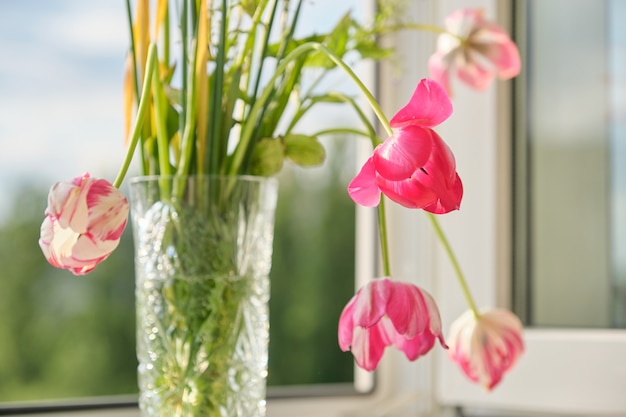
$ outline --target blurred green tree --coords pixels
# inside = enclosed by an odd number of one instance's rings
[[[0,401],[8,402],[132,394],[137,391],[136,372],[134,309],[134,255],[131,228],[127,228],[117,250],[88,276],[78,277],[48,265],[37,244],[46,198],[44,190],[23,184],[0,228]],[[271,277],[272,289],[270,305],[270,385],[288,385],[345,382],[353,381],[353,357],[338,350],[336,338],[337,321],[342,308],[354,292],[354,207],[339,178],[344,167],[335,162],[309,173],[287,171],[281,176]],[[303,187],[314,183],[315,187]]]

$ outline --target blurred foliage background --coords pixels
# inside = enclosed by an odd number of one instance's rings
[[[132,394],[137,392],[136,382],[133,245],[131,231],[128,227],[117,250],[91,274],[82,277],[48,266],[37,244],[47,191],[24,185],[14,200],[9,214],[0,226],[0,402],[8,402]],[[341,162],[327,162],[324,167],[305,171],[288,169],[281,174],[271,279],[272,291],[270,306],[270,367],[268,383],[272,385],[288,385],[351,382],[353,377],[352,355],[339,351],[336,336],[337,322],[342,308],[354,292],[354,207],[345,190],[346,182],[337,180],[346,174],[346,158]]]

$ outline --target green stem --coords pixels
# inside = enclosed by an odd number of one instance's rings
[[[153,96],[155,116],[155,123],[157,142],[157,147],[159,155],[159,171],[161,175],[169,176],[171,173],[169,158],[169,141],[166,124],[167,105],[168,105],[164,90],[158,74],[157,74],[152,77]],[[154,59],[158,62],[157,58]]]
[[[435,215],[431,213],[427,213],[433,227],[446,252],[455,272],[465,298],[470,308],[476,317],[480,316],[479,312],[469,289],[469,287],[452,248]]]
[[[357,86],[368,102],[368,103],[378,119],[385,129],[386,133],[391,136],[392,131],[387,118],[374,96],[356,74],[343,60],[321,44],[313,44],[313,48],[323,53],[344,71]],[[375,142],[375,146],[379,143]]]
[[[132,76],[134,88],[135,97],[138,98],[139,96],[139,83],[137,71],[137,64],[135,42],[135,38],[133,30],[133,20],[131,8],[130,0],[126,0],[126,4],[127,18],[128,22],[130,41],[130,51],[132,63]],[[147,172],[147,164],[146,159],[143,154],[143,148],[140,148],[142,168],[142,172]]]
[[[451,32],[450,32],[444,28],[436,25],[417,23],[402,23],[390,26],[385,28],[390,32],[394,33],[400,30],[409,30],[422,31],[429,32],[437,34],[446,34],[457,39],[462,43],[466,43],[468,39]]]
[[[187,79],[188,75],[187,70],[188,72],[188,46],[187,42],[188,30],[188,1],[184,0],[182,6],[182,10],[180,24],[180,29],[181,39],[180,43],[181,47],[181,57],[180,61],[181,69],[181,86],[180,90],[181,100],[181,109],[179,117],[179,131],[184,133],[187,119],[187,107],[184,103],[185,98],[187,97],[188,81]]]
[[[228,1],[222,0],[222,17],[223,21],[220,27],[219,38],[219,46],[215,63],[215,69],[213,75],[213,82],[211,88],[209,102],[209,125],[206,129],[210,129],[209,140],[209,147],[210,151],[208,165],[208,172],[212,174],[218,173],[221,162],[222,146],[222,126],[223,116],[222,97],[224,93],[225,73],[225,69],[227,57],[226,45],[228,18]],[[198,168],[203,170],[203,167]]]
[[[116,178],[113,184],[116,188],[120,187],[131,163],[135,149],[139,141],[145,115],[148,109],[151,81],[157,66],[156,45],[150,44],[148,52],[145,79],[140,97],[136,119],[133,129],[129,146],[124,160]]]
[[[272,93],[274,89],[274,83],[287,69],[287,67],[291,62],[312,51],[318,51],[324,54],[347,73],[347,74],[358,87],[367,100],[372,109],[379,120],[384,127],[388,135],[392,134],[387,118],[374,97],[364,84],[349,66],[339,57],[333,53],[322,44],[314,42],[309,42],[298,46],[292,51],[285,58],[281,60],[273,75],[251,109],[248,115],[248,120],[256,120],[261,113]],[[245,153],[249,147],[255,123],[246,123],[243,127],[240,137],[240,140],[233,154],[226,172],[229,175],[236,175],[244,159]],[[378,140],[372,137],[372,142],[374,146],[378,145]]]
[[[391,270],[390,266],[389,253],[387,233],[386,221],[385,208],[385,200],[382,196],[377,211],[378,215],[379,227],[379,236],[381,248],[382,265],[383,269],[383,275],[387,277],[391,277]]]
[[[367,138],[371,138],[369,134],[361,130],[354,128],[329,128],[312,133],[311,136],[318,137],[318,136],[335,135],[343,135],[341,134],[347,135],[362,136]]]
[[[139,94],[139,85],[137,73],[135,42],[133,29],[133,24],[132,13],[131,9],[130,0],[126,0],[126,7],[128,23],[128,27],[132,30],[129,31],[130,41],[130,50],[132,62],[132,77],[136,96],[140,95]]]
[[[388,135],[393,134],[388,120],[374,96],[351,68],[340,58],[323,45],[318,43],[311,42],[300,45],[296,48],[280,62],[276,69],[275,74],[270,80],[259,98],[255,103],[250,112],[249,118],[254,121],[261,111],[271,94],[275,80],[286,70],[288,64],[303,55],[315,50],[321,52],[347,73],[350,78],[357,86],[366,99]],[[385,210],[383,198],[379,205],[378,213],[381,247],[381,253],[383,261],[383,271],[385,275],[390,276],[389,253],[387,242]],[[232,175],[236,174],[239,167],[243,159],[245,151],[249,145],[249,141],[251,137],[253,124],[250,123],[245,125],[241,135],[241,140],[233,155],[233,159],[228,172]],[[377,137],[371,136],[373,147],[379,144]]]

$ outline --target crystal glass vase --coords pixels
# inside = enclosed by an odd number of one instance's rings
[[[260,417],[265,415],[265,401],[268,349],[268,328],[269,274],[271,262],[277,182],[268,178],[203,176],[173,177],[136,177],[130,184],[131,213],[135,246],[138,378],[140,391],[139,404],[144,416]]]

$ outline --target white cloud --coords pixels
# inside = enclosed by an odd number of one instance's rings
[[[10,193],[23,177],[48,186],[59,180],[68,179],[85,171],[100,175],[114,175],[124,156],[122,109],[122,83],[124,55],[127,46],[124,3],[105,1],[90,1],[67,0],[47,3],[38,9],[15,1],[11,6],[0,2],[0,197],[0,212],[10,205],[11,197]]]

